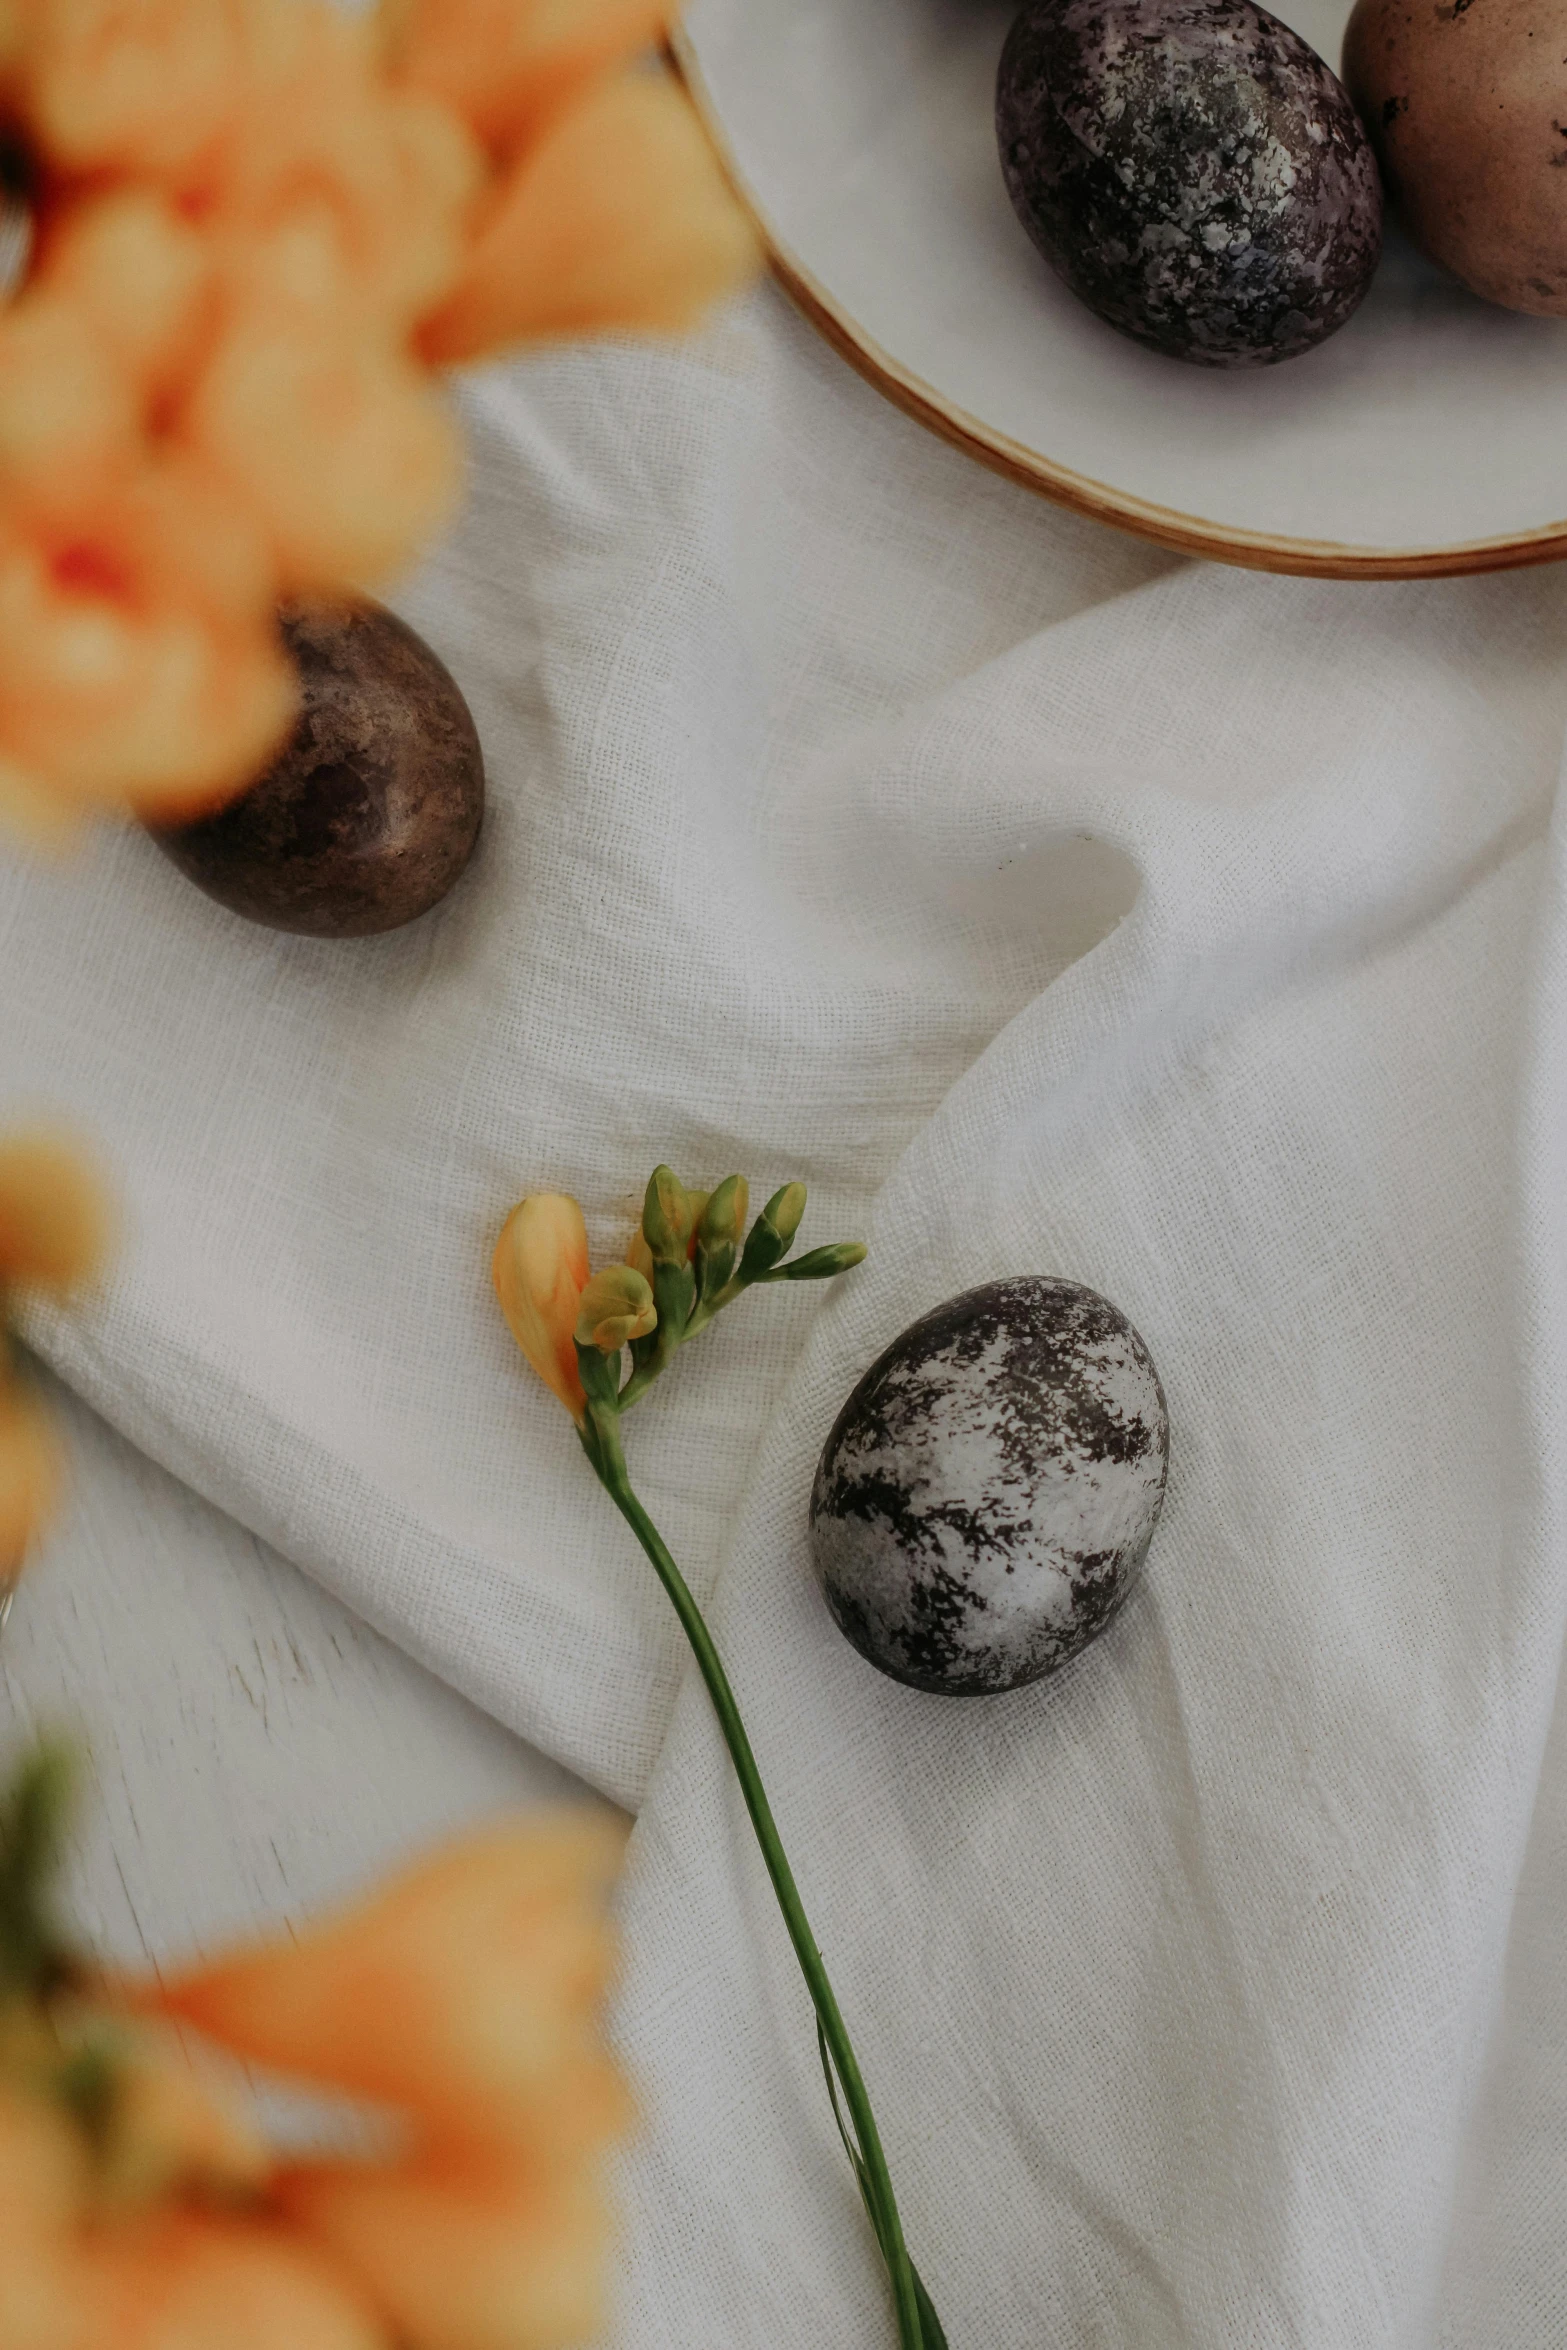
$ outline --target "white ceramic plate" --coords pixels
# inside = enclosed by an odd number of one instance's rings
[[[683,72],[768,240],[779,274],[814,320],[890,397],[979,456],[1070,505],[1190,551],[1273,570],[1394,577],[1485,569],[1567,555],[1567,321],[1528,319],[1486,306],[1412,251],[1392,229],[1372,292],[1344,329],[1307,356],[1253,373],[1209,372],[1145,351],[1111,331],[1074,299],[1037,254],[1013,214],[1001,180],[992,125],[994,72],[1011,11],[991,0],[693,0],[676,50]],[[1345,0],[1283,0],[1277,11],[1336,66]]]

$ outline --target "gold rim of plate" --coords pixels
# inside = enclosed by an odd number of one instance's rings
[[[670,55],[736,192],[762,239],[773,274],[808,321],[866,379],[899,409],[985,466],[1083,516],[1132,532],[1181,553],[1255,570],[1307,576],[1367,580],[1447,577],[1511,569],[1567,558],[1567,519],[1526,532],[1433,548],[1366,547],[1237,529],[1137,498],[1071,469],[996,431],[952,403],[885,351],[779,239],[742,178],[689,36],[678,26],[670,38]]]

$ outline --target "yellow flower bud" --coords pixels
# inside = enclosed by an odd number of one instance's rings
[[[803,1216],[807,1198],[806,1185],[797,1181],[784,1186],[769,1203],[765,1212],[776,1233],[786,1246],[792,1243]]]
[[[506,1321],[527,1361],[566,1406],[580,1426],[587,1406],[575,1355],[575,1329],[580,1300],[588,1284],[589,1266],[586,1227],[578,1202],[564,1195],[538,1194],[527,1197],[512,1211],[500,1235],[492,1262],[492,1278]]]
[[[661,1164],[650,1177],[645,1196],[642,1229],[653,1257],[666,1262],[679,1262],[689,1256],[694,1225],[689,1196],[670,1168]]]
[[[748,1281],[759,1279],[777,1265],[789,1248],[802,1219],[807,1197],[806,1188],[802,1183],[794,1182],[783,1187],[767,1202],[746,1241],[741,1263],[741,1276]]]
[[[748,1215],[749,1199],[748,1184],[745,1176],[733,1175],[721,1182],[704,1202],[699,1219],[699,1239],[709,1248],[738,1243],[744,1231]]]
[[[596,1347],[606,1353],[615,1353],[624,1345],[651,1332],[657,1325],[657,1313],[650,1285],[642,1273],[628,1265],[610,1266],[592,1277],[581,1294],[574,1334],[577,1344]]]

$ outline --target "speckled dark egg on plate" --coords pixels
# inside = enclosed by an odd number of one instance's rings
[[[1341,327],[1367,292],[1381,249],[1382,195],[1371,145],[1341,83],[1306,42],[1252,0],[1029,0],[1006,37],[998,74],[995,123],[1003,172],[1014,208],[1033,241],[1073,292],[1112,326],[1158,351],[1212,368],[1257,367],[1304,353]]]
[[[473,854],[484,809],[484,766],[479,740],[465,700],[448,670],[422,638],[385,607],[368,603],[293,607],[281,620],[284,638],[300,678],[300,713],[291,737],[263,777],[211,815],[153,834],[167,855],[206,894],[238,915],[282,931],[341,939],[390,931],[426,912],[450,890]]]
[[[1162,1504],[1168,1462],[1168,1419],[1163,1389],[1148,1350],[1123,1313],[1097,1292],[1064,1279],[1027,1275],[972,1289],[917,1321],[889,1346],[855,1387],[827,1439],[810,1498],[810,1533],[814,1570],[838,1627],[863,1656],[897,1681],[941,1694],[976,1695],[1012,1690],[1064,1665],[1103,1629],[1135,1585]]]

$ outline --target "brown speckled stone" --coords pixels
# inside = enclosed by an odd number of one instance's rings
[[[332,938],[356,937],[391,930],[423,914],[450,890],[472,855],[484,809],[482,752],[468,707],[448,671],[424,641],[386,608],[365,605],[292,608],[281,624],[302,683],[302,709],[293,736],[268,772],[245,793],[210,817],[153,835],[168,855],[205,893],[235,913],[278,930]]]
[[[1076,294],[1112,326],[1160,352],[1214,368],[1256,367],[1298,355],[1330,336],[1350,316],[1369,286],[1381,245],[1381,196],[1374,158],[1345,89],[1306,42],[1250,0],[1029,0],[1008,34],[998,73],[996,120],[1002,167],[1014,207],[1033,241]]]
[[[1358,0],[1345,34],[1344,76],[1376,147],[1391,202],[1416,242],[1486,300],[1533,314],[1567,316],[1567,0]]]

